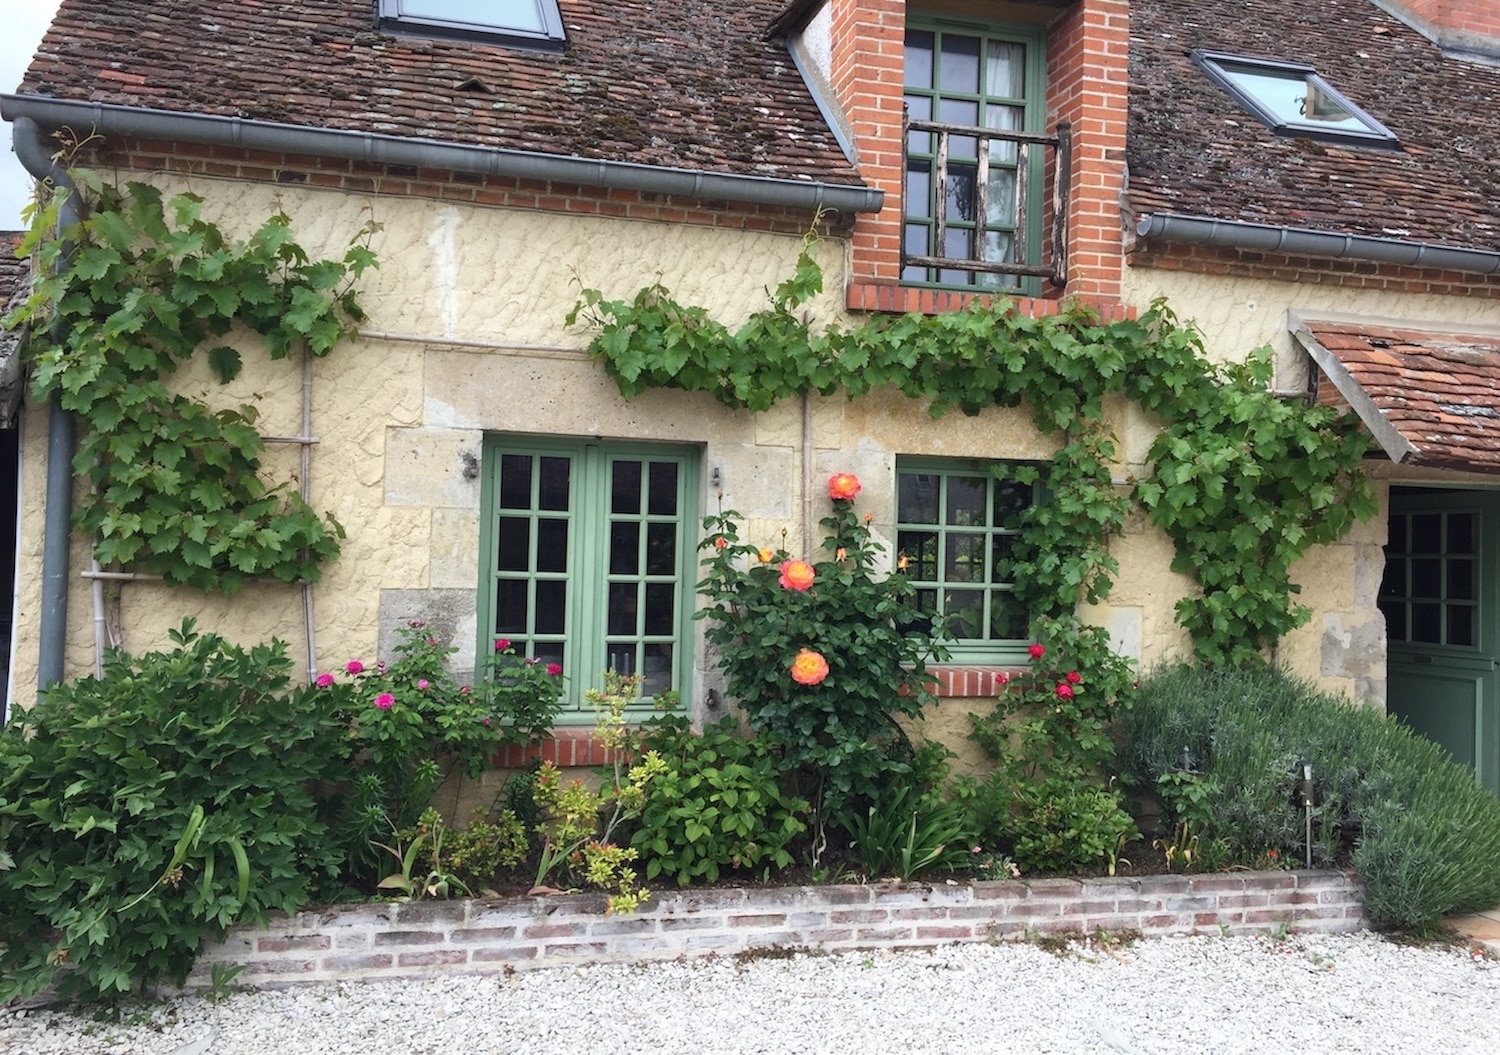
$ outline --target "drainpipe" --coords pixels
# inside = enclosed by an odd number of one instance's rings
[[[73,416],[64,410],[56,393],[49,400],[48,435],[38,665],[38,693],[63,678],[66,637],[73,478],[72,462],[76,444]],[[82,220],[82,204],[65,169],[53,160],[47,137],[34,119],[17,116],[14,121],[13,141],[15,154],[32,177],[50,183],[56,192],[65,194],[57,216],[58,232],[64,232]],[[71,255],[71,244],[65,244],[62,258],[65,266]],[[64,335],[55,328],[50,336],[59,342]]]

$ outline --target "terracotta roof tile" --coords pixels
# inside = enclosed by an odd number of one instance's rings
[[[782,44],[765,41],[765,30],[783,5],[771,0],[559,0],[569,44],[563,55],[486,45],[385,35],[374,31],[371,0],[64,0],[19,91],[49,97],[227,116],[686,169],[856,185],[860,183]]]
[[[1137,214],[1163,212],[1490,250],[1500,245],[1500,67],[1444,58],[1431,42],[1367,0],[1133,0],[1131,7],[1131,72],[1129,140],[1130,206]],[[1193,65],[1188,54],[1196,49],[1312,64],[1332,85],[1397,135],[1401,151],[1381,151],[1277,136]]]
[[[1300,340],[1394,460],[1413,465],[1500,474],[1500,334],[1457,333],[1352,321],[1306,320],[1296,331]]]

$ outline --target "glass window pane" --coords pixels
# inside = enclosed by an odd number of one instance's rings
[[[676,573],[677,559],[677,523],[652,523],[647,526],[646,567],[646,575],[672,575]]]
[[[908,560],[907,574],[920,581],[936,581],[938,577],[937,572],[937,557],[938,537],[936,533],[902,531],[898,533],[897,545],[899,554]]]
[[[912,524],[934,524],[938,523],[939,478],[936,474],[903,472],[898,475],[898,522]]]
[[[491,28],[510,29],[541,33],[546,27],[536,0],[400,0],[400,16],[464,23]]]
[[[1411,517],[1411,553],[1436,554],[1441,551],[1441,515],[1434,513],[1416,514]]]
[[[997,41],[991,41],[988,46],[986,61],[985,94],[992,97],[1020,99],[1025,95],[1025,48],[1021,44]]]
[[[930,163],[923,161],[909,163],[907,171],[907,195],[905,205],[907,217],[931,218],[932,214]],[[919,255],[925,255],[926,227],[921,225],[908,225],[908,252],[912,251],[910,244],[910,234],[914,227],[920,233],[921,243],[924,249]]]
[[[974,640],[983,638],[984,592],[975,590],[955,590],[945,592],[945,625],[958,640]]]
[[[676,623],[675,598],[675,585],[670,583],[648,583],[645,587],[645,606],[644,633],[648,635],[670,635],[675,631]]]
[[[530,455],[504,454],[500,457],[499,496],[500,508],[529,510],[531,507],[531,488],[533,459]]]
[[[1414,603],[1410,605],[1411,615],[1411,642],[1437,644],[1441,643],[1440,629],[1441,605],[1437,603]]]
[[[986,577],[984,563],[986,536],[980,533],[963,533],[953,532],[946,537],[944,578],[946,582],[983,583]]]
[[[993,263],[1012,262],[1014,255],[1014,235],[1006,232],[989,231],[985,233],[983,260]]]
[[[607,634],[614,636],[637,635],[638,593],[637,583],[632,582],[610,584],[608,590]]]
[[[566,624],[566,580],[538,580],[535,587],[536,605],[534,632],[538,634],[563,634]]]
[[[498,538],[496,560],[497,571],[530,571],[530,531],[531,519],[522,517],[500,517],[498,525]]]
[[[1436,558],[1412,559],[1412,597],[1439,598],[1441,594],[1441,561]]]
[[[975,217],[975,199],[977,171],[973,166],[957,165],[950,165],[945,184],[945,217],[947,221],[972,222]],[[950,239],[955,232],[951,229],[947,233]],[[965,235],[968,232],[956,232]],[[961,255],[966,258],[966,253]]]
[[[1013,169],[990,169],[985,214],[986,226],[1015,226],[1018,222],[1016,190],[1016,175]]]
[[[928,89],[932,87],[934,34],[926,31],[908,30],[905,37],[904,66],[904,85],[908,87]]]
[[[648,500],[648,514],[655,516],[676,516],[678,511],[678,465],[674,462],[651,462],[650,467],[650,482]]]
[[[1474,600],[1476,596],[1476,562],[1471,559],[1456,559],[1447,561],[1447,585],[1446,595],[1449,599],[1460,600]]]
[[[990,638],[996,640],[1018,640],[1026,637],[1028,629],[1028,614],[1016,596],[1008,591],[1003,591],[991,594],[991,619]]]
[[[991,583],[1011,583],[1014,578],[1012,563],[1014,556],[1015,537],[1010,535],[997,535],[992,537],[991,562]]]
[[[610,530],[610,551],[609,574],[614,575],[639,575],[640,524],[632,521],[612,522]]]
[[[1032,486],[1012,480],[998,480],[993,483],[993,524],[1010,528],[1018,527],[1020,521],[1020,516],[1032,503]]]
[[[907,224],[906,229],[906,253],[910,256],[925,256],[930,255],[929,236],[929,228],[921,224]]]
[[[1466,555],[1474,553],[1475,517],[1470,513],[1452,513],[1447,516],[1447,553],[1455,555]]]
[[[1407,518],[1403,516],[1392,516],[1389,522],[1387,548],[1389,552],[1401,553],[1406,551],[1407,527]]]
[[[538,501],[538,509],[553,511],[565,511],[569,509],[569,490],[572,459],[565,457],[553,457],[545,456],[540,458],[540,491]]]
[[[946,33],[942,36],[938,88],[947,91],[976,94],[979,90],[979,39],[975,37]]]
[[[630,675],[635,673],[637,669],[637,645],[633,642],[612,642],[605,645],[605,669],[621,674]]]
[[[908,133],[908,153],[932,156],[936,151],[936,138],[934,132],[912,131]],[[933,115],[931,98],[920,96],[906,96],[907,117],[911,121],[931,121]]]
[[[569,521],[560,519],[542,518],[537,521],[537,571],[543,572],[564,573],[568,571],[567,556]]]
[[[643,464],[638,461],[615,461],[612,465],[612,480],[610,512],[617,514],[638,514],[641,510],[641,489],[643,481]]]
[[[1463,605],[1449,605],[1447,609],[1448,621],[1448,633],[1447,644],[1457,646],[1473,646],[1475,642],[1475,612],[1473,606]]]
[[[944,524],[958,526],[969,526],[984,525],[988,494],[987,482],[984,478],[949,476],[947,482],[947,497]]]
[[[642,686],[643,698],[668,691],[673,688],[673,660],[674,646],[668,643],[651,643],[643,646],[643,661],[642,672],[645,679]]]
[[[538,659],[543,664],[553,663],[566,670],[564,663],[564,642],[537,642],[529,652],[530,655]],[[520,651],[518,647],[518,655]]]
[[[496,583],[496,611],[495,632],[503,637],[528,634],[528,593],[526,580],[502,579]]]

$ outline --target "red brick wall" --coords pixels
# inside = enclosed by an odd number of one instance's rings
[[[1441,38],[1452,38],[1456,35],[1470,37],[1489,38],[1496,47],[1500,47],[1500,3],[1495,0],[1386,0],[1387,6],[1393,9],[1404,9],[1417,21],[1432,29]]]

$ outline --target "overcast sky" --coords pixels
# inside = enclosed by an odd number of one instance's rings
[[[0,0],[0,93],[14,93],[60,0]],[[0,230],[18,230],[21,226],[20,214],[31,193],[31,180],[14,155],[12,144],[12,125],[0,123]]]

